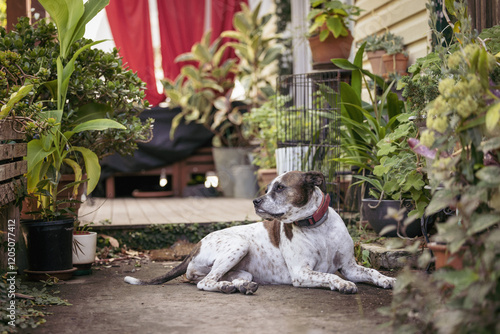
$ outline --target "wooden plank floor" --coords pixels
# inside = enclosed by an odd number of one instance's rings
[[[112,199],[100,198],[94,198],[86,201],[79,210],[79,219],[83,224],[93,222],[94,226],[121,227],[136,228],[156,224],[199,223],[247,221],[259,221],[260,219],[254,212],[252,199],[226,198],[193,198],[116,198]]]

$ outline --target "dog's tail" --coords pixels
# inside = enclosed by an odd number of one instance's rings
[[[199,252],[200,244],[198,244],[188,257],[187,257],[177,266],[165,274],[161,276],[148,280],[141,280],[130,276],[126,276],[123,280],[127,283],[135,285],[156,285],[161,284],[176,278],[186,273],[189,264],[194,255]]]

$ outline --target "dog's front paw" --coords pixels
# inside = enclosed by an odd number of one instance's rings
[[[344,281],[337,284],[336,285],[332,290],[337,290],[341,293],[346,294],[353,294],[357,293],[358,290],[356,284],[352,283],[354,282],[346,281]]]
[[[388,289],[392,289],[394,286],[396,282],[396,278],[388,277],[386,277],[380,280],[378,285],[383,288]]]

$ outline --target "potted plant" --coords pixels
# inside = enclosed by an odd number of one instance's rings
[[[380,36],[374,34],[366,37],[362,40],[360,44],[366,43],[365,46],[365,51],[368,59],[371,65],[371,72],[376,75],[380,76],[384,75],[386,71],[384,63],[382,60],[382,56],[386,53],[383,42],[384,42],[384,35]]]
[[[404,50],[403,37],[395,35],[388,31],[383,37],[383,46],[386,53],[385,55],[382,55],[382,60],[384,64],[386,72],[389,74],[394,73],[401,76],[406,74],[407,65],[408,59],[408,53]]]
[[[312,22],[308,32],[309,38],[309,43],[312,53],[313,63],[330,63],[331,58],[348,58],[350,54],[353,38],[348,26],[350,20],[359,15],[361,11],[360,7],[346,4],[338,0],[312,0],[311,3],[312,8],[307,17],[308,20]]]
[[[450,254],[456,253],[462,246],[467,245],[475,235],[500,222],[499,209],[495,203],[498,192],[497,186],[498,182],[497,177],[500,173],[498,134],[500,114],[500,100],[497,88],[498,84],[491,80],[490,74],[499,69],[494,57],[485,48],[475,44],[470,44],[453,53],[447,60],[450,76],[441,80],[439,84],[439,96],[431,103],[427,113],[427,130],[423,132],[420,139],[421,145],[432,150],[433,161],[431,171],[441,187],[435,191],[426,213],[430,215],[446,207],[459,208],[457,215],[449,218],[445,224],[439,225],[439,238],[447,243]]]
[[[421,193],[425,184],[424,175],[419,172],[420,163],[405,139],[417,133],[417,129],[411,118],[412,114],[405,113],[404,103],[391,90],[394,83],[386,85],[383,79],[362,68],[362,59],[365,43],[357,51],[353,64],[344,59],[334,59],[333,62],[339,67],[357,72],[353,77],[351,84],[341,83],[340,95],[341,105],[341,155],[337,160],[344,164],[357,167],[358,174],[354,176],[360,180],[354,185],[371,185],[368,194],[373,198],[364,200],[364,214],[377,209],[384,209],[382,213],[374,212],[377,217],[382,218],[386,216],[388,202],[381,205],[383,201],[396,201],[389,204],[396,205],[397,211],[405,208],[403,199],[409,199],[413,202],[408,206],[418,211],[411,211],[411,215],[421,216],[425,207],[426,199]],[[364,79],[366,83],[369,77],[374,81],[373,91],[369,92],[370,103],[361,102],[361,83]],[[395,226],[397,222],[393,219],[382,223]],[[381,87],[383,94],[377,95],[377,86]],[[361,189],[361,197],[365,196],[365,190]],[[397,233],[392,231],[393,236]]]
[[[71,145],[70,138],[76,134],[86,131],[99,131],[111,128],[121,129],[125,127],[114,120],[97,118],[84,121],[75,125],[68,131],[62,132],[62,124],[65,120],[64,113],[68,88],[71,82],[71,76],[74,71],[76,59],[81,52],[96,43],[88,44],[73,52],[71,47],[83,35],[86,23],[108,4],[107,0],[89,2],[84,6],[83,1],[76,0],[62,4],[46,0],[40,1],[57,25],[57,35],[60,45],[60,52],[57,58],[57,80],[44,83],[50,88],[56,103],[56,110],[40,111],[35,120],[27,123],[27,131],[38,131],[37,135],[29,142],[27,155],[28,167],[27,175],[28,183],[28,192],[36,197],[38,205],[37,215],[38,220],[26,221],[22,224],[27,243],[29,266],[30,270],[24,271],[35,277],[48,271],[51,275],[64,274],[74,270],[72,263],[73,218],[67,214],[71,214],[70,208],[61,208],[61,201],[57,199],[57,193],[66,189],[58,189],[63,164],[69,166],[75,173],[75,181],[64,188],[73,188],[82,182],[82,169],[87,173],[87,195],[97,186],[100,173],[99,159],[96,154],[89,149]],[[68,11],[61,11],[61,6],[68,6]],[[57,235],[54,226],[59,227]],[[77,22],[73,26],[68,23]]]
[[[73,253],[72,260],[73,264],[77,269],[73,275],[86,275],[92,273],[91,267],[95,260],[96,253],[97,239],[97,232],[91,231],[87,223],[81,227],[79,222],[75,222],[75,225],[73,233]]]
[[[85,147],[91,149],[100,159],[115,153],[123,155],[132,153],[137,147],[137,142],[149,141],[151,135],[152,119],[142,123],[138,116],[149,105],[144,99],[144,84],[132,71],[124,69],[116,48],[110,52],[87,47],[80,52],[76,59],[72,76],[72,84],[68,85],[66,97],[69,103],[65,104],[63,116],[64,121],[61,125],[62,132],[70,131],[75,125],[87,120],[99,118],[109,118],[125,126],[128,129],[109,129],[100,131],[98,136],[91,132],[82,132],[70,138],[70,145]],[[8,53],[10,57],[5,65],[6,81],[1,87],[18,86],[23,75],[40,83],[49,82],[57,80],[57,57],[60,53],[60,44],[54,37],[57,33],[55,24],[43,19],[30,24],[30,19],[23,16],[10,32],[0,26],[0,50]],[[29,110],[20,110],[17,115],[35,120],[39,111],[39,104],[49,108],[57,109],[51,88],[55,86],[42,84],[38,86],[29,100]],[[92,41],[83,38],[74,42],[70,47],[72,54]]]
[[[428,185],[426,172],[424,172],[425,160],[418,157],[408,143],[408,139],[417,135],[418,129],[414,119],[414,114],[404,113],[396,117],[398,124],[393,131],[385,136],[377,145],[378,164],[374,166],[372,174],[367,176],[356,176],[370,185],[369,194],[371,198],[363,198],[363,218],[368,220],[378,234],[389,236],[403,235],[409,237],[421,235],[420,220],[415,220],[422,217],[429,202],[430,191],[424,187]],[[389,206],[395,215],[386,218]],[[397,212],[404,208],[404,212]],[[388,226],[393,228],[386,228]]]
[[[197,60],[197,66],[187,65],[182,68],[180,76],[174,81],[166,80],[164,83],[166,95],[171,98],[171,106],[182,106],[182,111],[173,120],[171,136],[181,120],[199,122],[214,133],[213,144],[214,160],[218,174],[219,182],[225,196],[232,197],[234,193],[234,174],[232,170],[234,166],[250,165],[250,139],[245,136],[243,130],[246,125],[243,120],[243,115],[253,107],[257,107],[274,94],[274,81],[269,78],[276,72],[274,65],[281,53],[281,44],[273,44],[277,36],[263,36],[263,30],[270,21],[272,13],[259,17],[260,4],[252,11],[243,3],[241,11],[235,14],[233,21],[234,30],[224,32],[210,45],[210,35],[205,35],[201,42],[195,44],[190,52],[177,57],[176,61]],[[245,93],[242,101],[237,101],[232,96],[234,84],[232,75],[240,82]],[[228,47],[234,49],[239,60],[237,64],[235,59],[229,59],[221,63],[222,55]],[[236,40],[221,44],[221,37],[227,37]],[[245,167],[246,173],[255,173],[250,167]]]
[[[489,35],[494,39],[488,43],[472,29],[466,1],[443,3],[443,14],[454,34],[451,44],[435,48],[443,62],[443,73],[439,85],[439,96],[428,105],[427,118],[427,130],[421,134],[414,148],[418,153],[433,160],[429,172],[437,180],[426,214],[432,214],[446,207],[454,211],[443,224],[437,224],[437,232],[431,239],[441,244],[452,258],[461,258],[461,267],[450,267],[450,261],[444,262],[445,266],[429,274],[407,269],[398,275],[398,284],[391,307],[387,309],[393,329],[403,329],[407,332],[455,332],[474,333],[498,331],[500,291],[498,287],[500,258],[500,204],[499,200],[500,170],[500,109],[499,78],[500,68],[494,56],[500,52],[499,34]],[[431,252],[425,251],[419,260],[423,269],[436,260]],[[449,21],[447,12],[456,16],[456,22]],[[440,41],[439,31],[432,29]],[[430,19],[435,22],[436,13]]]
[[[258,108],[253,108],[250,113],[243,114],[244,121],[248,126],[246,129],[247,133],[246,136],[253,139],[257,146],[253,151],[254,155],[252,162],[257,168],[257,178],[261,194],[264,192],[267,186],[277,176],[275,152],[277,148],[277,128],[276,124],[277,118],[277,105],[283,102],[278,101],[278,97],[273,97]]]

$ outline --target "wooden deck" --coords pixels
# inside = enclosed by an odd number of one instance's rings
[[[252,199],[226,198],[196,198],[116,198],[112,199],[100,198],[89,199],[80,207],[79,218],[83,224],[93,222],[95,227],[104,226],[114,228],[136,228],[145,227],[152,224],[206,223],[219,222],[257,221],[261,220],[254,212]]]

